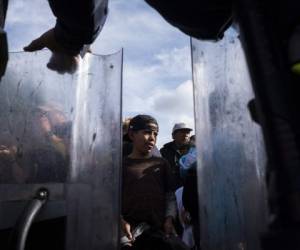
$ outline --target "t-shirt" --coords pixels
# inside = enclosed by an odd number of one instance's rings
[[[123,161],[122,205],[122,214],[125,220],[131,224],[136,225],[142,222],[145,222],[154,227],[160,228],[164,222],[166,206],[166,193],[173,191],[173,183],[170,171],[170,167],[165,159],[157,157],[152,157],[148,159],[133,159],[126,157]]]

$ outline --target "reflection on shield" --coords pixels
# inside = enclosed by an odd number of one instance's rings
[[[88,54],[81,60],[79,70],[73,75],[60,75],[45,68],[50,55],[46,50],[38,53],[11,53],[5,76],[0,81],[0,195],[1,199],[0,212],[0,227],[1,231],[11,229],[22,212],[27,202],[32,199],[38,189],[42,187],[49,191],[49,198],[36,220],[46,224],[43,231],[48,225],[54,235],[56,230],[49,218],[63,218],[66,227],[59,224],[61,231],[66,231],[62,246],[66,242],[67,249],[113,249],[117,244],[118,237],[112,238],[111,235],[118,235],[119,197],[119,186],[121,131],[121,89],[122,67],[122,52],[106,56],[99,56]],[[8,243],[1,238],[1,245],[5,247]],[[47,244],[51,245],[51,237],[46,240]],[[66,228],[61,230],[61,226]]]
[[[266,164],[262,134],[258,125],[252,121],[247,107],[253,96],[251,84],[242,48],[237,32],[233,29],[229,29],[222,40],[218,42],[205,42],[192,39],[193,76],[194,80],[196,132],[198,155],[198,183],[200,214],[201,243],[204,249],[260,249],[259,235],[266,227],[266,209],[264,168]]]

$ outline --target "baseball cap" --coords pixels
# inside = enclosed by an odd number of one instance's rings
[[[188,130],[192,131],[193,129],[190,128],[187,124],[183,123],[176,123],[173,128],[172,131],[172,135],[175,131],[180,130]]]
[[[129,126],[129,130],[138,131],[138,130],[149,129],[153,130],[154,129],[158,131],[158,124],[156,120],[156,119],[149,115],[138,115],[134,117],[130,120]]]

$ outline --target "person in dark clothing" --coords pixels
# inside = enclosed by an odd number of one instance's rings
[[[70,1],[66,0],[48,0],[53,14],[57,17],[55,27],[49,30],[33,41],[28,45],[24,47],[24,50],[30,52],[40,50],[44,48],[48,48],[52,52],[52,56],[49,61],[47,67],[60,73],[74,73],[78,67],[79,61],[79,53],[84,50],[85,46],[93,43],[102,29],[106,20],[108,12],[108,0],[74,0]]]
[[[199,39],[218,40],[223,37],[223,32],[230,26],[232,17],[232,0],[188,0],[184,1],[178,0],[145,0],[148,4],[158,11],[167,22],[176,27],[184,33],[188,35]]]
[[[176,215],[176,201],[174,191],[172,178],[167,161],[162,158],[152,156],[151,152],[156,142],[156,138],[158,133],[158,125],[155,119],[147,115],[138,115],[130,120],[128,135],[133,144],[133,151],[123,160],[122,191],[122,204],[121,231],[124,235],[121,239],[121,245],[123,242],[123,249],[129,248],[136,249],[145,249],[146,245],[150,249],[164,249],[186,249],[185,245],[178,239],[174,237],[176,233],[173,225],[173,221]],[[142,232],[136,235],[137,228]]]
[[[175,124],[172,131],[172,135],[173,141],[168,143],[163,146],[160,150],[162,157],[166,159],[169,163],[171,167],[172,174],[175,181],[175,187],[176,189],[182,186],[183,184],[182,178],[180,176],[180,171],[179,160],[182,156],[188,152],[190,146],[189,143],[189,136],[192,129],[188,127],[185,123],[179,123]]]

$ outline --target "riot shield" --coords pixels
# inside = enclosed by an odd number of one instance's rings
[[[5,21],[7,8],[8,2],[8,0],[0,0],[0,80],[3,75],[4,75],[8,59],[8,49],[6,32],[3,30],[4,28]]]
[[[39,227],[38,233],[45,241],[43,247],[34,241],[40,241],[29,235],[33,242],[29,242],[30,249],[48,249],[47,246],[57,249],[116,249],[118,242],[119,203],[119,181],[121,154],[121,90],[122,68],[122,52],[106,56],[100,56],[88,54],[81,60],[79,70],[73,75],[66,74],[62,75],[47,69],[46,65],[50,55],[49,51],[44,51],[37,53],[11,53],[6,73],[0,83],[0,219],[0,231],[6,235],[0,238],[3,247],[14,244],[7,239],[27,205],[33,198],[37,190],[42,188],[48,191],[49,198],[35,219],[41,224],[45,221],[51,221],[45,226]],[[55,235],[55,230],[60,231],[64,235],[60,245],[51,245],[51,234]],[[59,218],[64,218],[57,226],[47,227],[50,222]]]
[[[260,126],[252,120],[256,120],[255,109],[252,108],[252,119],[249,110],[254,95],[238,33],[235,29],[231,28],[226,33],[223,39],[218,42],[192,40],[192,53],[195,107],[196,133],[196,141],[198,157],[198,188],[200,223],[201,238],[200,242],[203,250],[256,250],[260,249],[259,236],[266,228],[266,217],[267,213],[265,181],[265,173],[266,159],[263,139]]]

